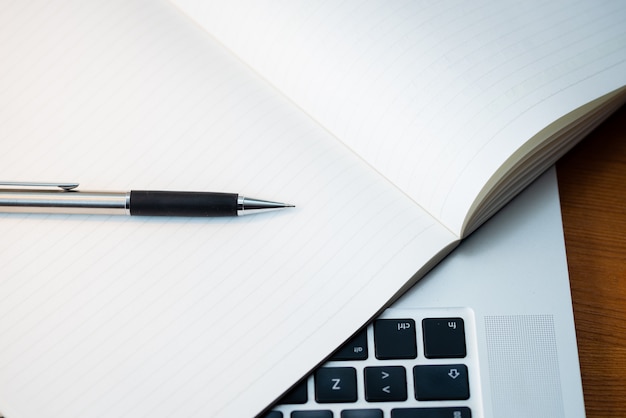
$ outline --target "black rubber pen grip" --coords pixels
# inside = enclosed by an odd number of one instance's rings
[[[171,216],[204,217],[237,216],[237,203],[238,195],[229,193],[195,192],[144,191],[142,190],[130,191],[130,202],[129,207],[131,215],[148,216]]]

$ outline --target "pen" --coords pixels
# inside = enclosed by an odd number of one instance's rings
[[[137,190],[116,192],[110,191],[77,191],[78,183],[0,182],[0,199],[0,212],[33,213],[96,214],[115,214],[137,216],[218,217],[244,215],[291,207],[295,206],[288,204],[251,198],[232,193],[199,192],[187,191],[159,191]]]

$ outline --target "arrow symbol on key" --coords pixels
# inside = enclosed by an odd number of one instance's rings
[[[381,370],[382,378],[383,379],[385,379],[389,377],[390,375],[389,373],[382,371]]]
[[[453,368],[452,370],[451,368],[448,374],[452,379],[455,379],[460,376],[460,374],[457,369]]]
[[[390,386],[386,386],[382,388],[382,391],[386,393],[390,394]]]

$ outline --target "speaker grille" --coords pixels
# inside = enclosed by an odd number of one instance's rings
[[[539,418],[564,418],[564,413],[556,341],[552,315],[517,315],[515,316],[486,316],[485,320],[490,378],[494,412],[494,416],[514,418],[528,417]]]

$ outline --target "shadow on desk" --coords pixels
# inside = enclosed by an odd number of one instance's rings
[[[622,108],[563,158],[557,165],[566,246],[580,358],[584,394],[588,418],[626,416],[626,105]]]

